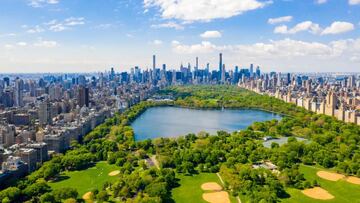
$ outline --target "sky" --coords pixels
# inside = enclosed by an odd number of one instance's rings
[[[210,62],[210,69],[217,69],[219,53],[223,53],[223,59],[227,69],[233,69],[236,65],[242,68],[249,67],[251,63],[260,66],[263,71],[300,72],[360,72],[360,0],[0,0],[0,73],[21,72],[95,72],[109,70],[112,66],[117,71],[124,71],[136,66],[145,69],[152,67],[152,55],[156,54],[158,67],[165,63],[169,69],[178,69],[181,64],[195,66],[195,57],[199,57],[200,69]]]

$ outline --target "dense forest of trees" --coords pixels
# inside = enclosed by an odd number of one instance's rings
[[[360,127],[353,124],[346,124],[326,115],[317,115],[291,104],[266,96],[257,94],[232,86],[179,86],[160,91],[159,94],[174,95],[175,102],[142,102],[132,107],[125,112],[114,116],[85,136],[82,143],[72,142],[72,149],[63,155],[56,155],[36,171],[14,185],[0,192],[0,199],[4,202],[18,202],[22,201],[39,202],[53,202],[74,201],[78,195],[76,190],[72,188],[64,188],[60,190],[53,190],[47,185],[47,181],[55,180],[62,171],[86,169],[98,161],[105,160],[110,164],[116,164],[120,169],[119,179],[113,182],[105,184],[100,191],[93,191],[93,198],[100,202],[110,199],[126,202],[167,202],[171,197],[171,189],[177,186],[176,173],[192,174],[202,172],[219,172],[223,177],[227,187],[234,196],[241,194],[246,197],[252,202],[275,202],[280,198],[287,197],[286,186],[300,189],[315,186],[318,182],[310,182],[306,180],[299,170],[299,164],[313,165],[317,164],[327,168],[334,168],[341,173],[360,176]],[[133,120],[148,108],[157,105],[173,105],[191,108],[254,108],[281,113],[286,116],[279,121],[275,120],[263,122],[256,122],[243,131],[230,133],[222,131],[212,136],[203,131],[197,135],[191,134],[176,138],[160,138],[135,142],[134,133],[130,125]],[[264,147],[261,140],[265,136],[279,137],[284,136],[290,137],[287,143],[281,146],[274,144],[269,148]],[[270,161],[277,166],[278,173],[262,168],[255,168],[251,166],[262,161]],[[146,165],[144,160],[152,155],[156,155],[161,167],[157,169]],[[296,141],[296,137],[306,138],[308,143]]]

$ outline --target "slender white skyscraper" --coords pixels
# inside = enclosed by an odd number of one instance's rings
[[[155,81],[156,81],[156,55],[153,55],[153,65],[152,80]]]

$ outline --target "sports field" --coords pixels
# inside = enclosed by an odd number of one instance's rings
[[[300,168],[301,172],[304,173],[306,179],[310,181],[317,180],[320,185],[320,187],[324,189],[336,198],[328,200],[318,200],[308,197],[301,192],[301,190],[293,189],[288,189],[287,191],[292,197],[288,199],[283,199],[283,201],[281,202],[290,203],[306,202],[309,203],[323,202],[334,203],[360,203],[360,185],[350,183],[343,179],[336,181],[325,180],[325,179],[319,177],[317,174],[318,171],[323,171],[323,169],[315,167],[302,165]]]
[[[79,193],[79,197],[83,196],[87,192],[88,192],[94,189],[100,189],[106,181],[115,181],[117,176],[109,176],[109,173],[118,169],[118,167],[114,165],[110,165],[106,162],[98,162],[95,166],[81,171],[77,171],[65,172],[60,175],[63,180],[56,182],[49,182],[49,184],[53,189],[67,187],[71,187],[77,189],[78,193]]]
[[[208,202],[203,199],[203,194],[206,193],[210,193],[205,191],[200,187],[205,183],[212,182],[219,184],[221,187],[222,185],[219,179],[215,173],[202,173],[194,175],[190,176],[187,176],[180,174],[177,176],[180,180],[179,182],[180,186],[172,190],[172,197],[176,203],[188,203],[192,202],[201,203],[206,203]],[[237,203],[236,199],[229,194],[230,198],[231,203]]]

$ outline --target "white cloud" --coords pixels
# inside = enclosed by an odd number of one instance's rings
[[[49,28],[50,31],[56,32],[60,32],[68,29],[68,27],[66,27],[62,24],[54,24],[56,25],[51,25]]]
[[[287,38],[286,39],[274,41],[272,40],[266,43],[262,43],[230,45],[223,45],[219,46],[206,41],[202,42],[199,44],[186,45],[176,41],[172,41],[172,47],[174,52],[182,54],[195,54],[219,52],[221,51],[233,53],[248,57],[257,58],[269,58],[267,59],[276,58],[313,57],[326,58],[339,56],[350,51],[353,53],[360,52],[360,39],[354,40],[333,41],[327,44],[316,42],[310,42],[294,40]],[[359,45],[355,44],[359,43]]]
[[[51,48],[59,46],[57,45],[59,44],[55,41],[50,41],[39,39],[38,41],[33,44],[36,47],[40,47]]]
[[[29,5],[36,8],[38,7],[42,7],[47,4],[58,4],[59,2],[59,0],[28,0],[29,3],[27,4]]]
[[[161,17],[165,19],[176,19],[184,21],[210,21],[216,19],[222,19],[229,18],[234,16],[239,15],[245,12],[262,8],[269,4],[273,1],[262,2],[255,0],[195,0],[144,0],[144,8],[148,9],[152,7],[158,8],[161,13]]]
[[[114,27],[114,25],[110,23],[106,23],[104,24],[100,24],[94,27],[95,29],[99,29],[103,30],[108,29]]]
[[[221,32],[214,30],[212,31],[207,31],[201,34],[200,33],[200,37],[205,38],[218,38],[222,37],[222,36]]]
[[[292,28],[289,28],[285,25],[278,26],[274,28],[274,33],[281,34],[295,34],[299,32],[307,31],[313,34],[327,35],[330,34],[339,34],[343,33],[348,32],[355,29],[354,25],[352,23],[346,22],[342,22],[336,21],[334,22],[329,26],[325,28],[324,29],[319,26],[319,24],[314,23],[311,21],[306,21],[299,23]]]
[[[85,24],[84,20],[86,19],[83,17],[74,18],[76,17],[71,17],[66,19],[65,18],[64,24],[68,26],[84,25]]]
[[[160,40],[153,40],[150,44],[158,46],[158,45],[162,45],[164,43]]]
[[[268,19],[268,23],[271,24],[276,24],[285,22],[289,22],[292,21],[293,17],[291,16],[282,16],[284,17],[272,18]]]
[[[133,35],[129,33],[128,33],[125,35],[129,38],[134,38],[134,35]]]
[[[185,28],[181,25],[175,22],[170,21],[170,22],[163,23],[159,24],[154,24],[150,26],[153,28],[173,28],[177,30],[181,30]]]
[[[0,37],[13,37],[17,35],[14,33],[7,33],[5,34],[0,34]]]
[[[177,53],[183,54],[187,54],[210,53],[215,51],[219,48],[218,47],[210,42],[206,41],[204,41],[199,44],[188,45],[184,45],[177,41],[173,41],[172,44],[173,51]]]
[[[338,34],[348,32],[354,30],[354,25],[351,23],[347,22],[343,22],[335,21],[337,22],[333,22],[330,26],[325,28],[321,34],[323,35],[332,34]]]
[[[16,45],[21,46],[27,46],[27,43],[25,42],[19,42],[17,43],[16,44]]]
[[[58,20],[54,19],[52,20],[43,24],[47,25],[53,25],[57,23],[57,21]]]
[[[286,25],[283,25],[275,27],[274,32],[274,33],[283,34],[295,34],[299,32],[306,31],[307,31],[314,34],[319,34],[321,31],[319,24],[314,23],[311,21],[306,21],[299,23],[292,28],[289,29]]]
[[[327,3],[327,0],[316,0],[317,5],[318,4],[322,4]]]
[[[360,0],[349,0],[349,4],[352,5],[356,5],[360,4]]]
[[[55,32],[59,32],[70,29],[72,27],[78,26],[80,25],[84,25],[85,23],[85,18],[83,17],[71,17],[62,21],[54,20],[52,20],[48,22],[44,23],[45,25],[49,26],[48,30]]]
[[[13,49],[14,47],[14,46],[10,44],[8,44],[4,45],[4,48],[7,49]]]
[[[242,61],[255,62],[253,61],[270,63],[280,68],[286,63],[288,64],[282,68],[298,66],[296,67],[307,66],[309,71],[314,71],[310,67],[314,68],[314,64],[324,71],[328,71],[330,67],[335,68],[337,66],[333,64],[341,64],[345,67],[351,68],[350,63],[360,63],[360,38],[356,39],[350,39],[333,41],[326,43],[303,41],[286,38],[281,40],[271,40],[267,42],[262,42],[251,44],[241,44],[217,45],[207,41],[196,44],[183,44],[177,41],[172,41],[172,48],[174,53],[191,56],[194,54],[203,54],[207,56],[211,56],[217,53],[221,52],[227,56],[227,58],[232,59],[232,64],[237,64],[240,57]],[[328,64],[326,67],[319,64]]]
[[[42,27],[38,26],[35,26],[35,27],[28,30],[27,31],[27,32],[32,34],[35,33],[40,33],[45,31]]]

